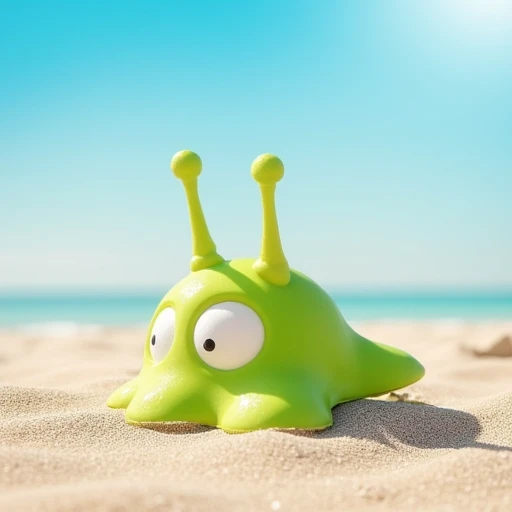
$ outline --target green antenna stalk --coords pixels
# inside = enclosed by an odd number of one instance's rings
[[[284,165],[278,157],[270,154],[263,154],[256,158],[251,167],[251,174],[258,183],[261,191],[263,212],[263,230],[261,251],[260,256],[253,266],[254,269],[262,279],[275,285],[284,286],[290,282],[290,269],[282,248],[275,205],[275,191],[276,185],[284,175]]]
[[[192,272],[212,267],[224,261],[224,259],[217,253],[215,244],[209,232],[199,198],[197,179],[201,173],[202,167],[202,163],[200,157],[195,153],[188,150],[178,152],[174,155],[171,161],[171,168],[175,176],[183,182],[187,198],[192,235],[192,243],[193,255],[190,266]]]

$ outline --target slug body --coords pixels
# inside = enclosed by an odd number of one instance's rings
[[[142,369],[137,377],[116,390],[108,399],[109,407],[126,409],[126,421],[134,423],[186,421],[218,427],[233,433],[268,428],[322,429],[333,424],[331,408],[340,403],[370,396],[377,396],[406,386],[420,379],[424,373],[422,365],[410,355],[392,347],[369,341],[352,330],[329,295],[313,281],[299,272],[289,268],[281,246],[274,201],[275,184],[282,178],[284,171],[281,161],[272,155],[263,155],[254,162],[251,172],[261,188],[264,209],[262,250],[258,259],[241,259],[226,261],[219,255],[208,231],[197,193],[197,177],[202,169],[199,156],[185,150],[175,155],[171,164],[175,175],[183,181],[188,198],[193,238],[192,272],[172,289],[162,300],[152,318],[145,343]]]

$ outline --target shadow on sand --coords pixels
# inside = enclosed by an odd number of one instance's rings
[[[468,412],[425,404],[414,404],[403,402],[393,402],[371,399],[363,399],[336,406],[333,410],[334,426],[322,431],[286,431],[291,434],[309,437],[315,439],[324,439],[346,437],[372,440],[392,447],[394,440],[404,444],[423,449],[448,449],[477,448],[498,451],[512,451],[512,447],[476,441],[482,431],[477,418]]]
[[[476,448],[497,451],[512,451],[512,447],[477,441],[482,430],[476,417],[467,412],[424,404],[413,404],[405,402],[393,402],[371,399],[363,399],[336,406],[333,410],[333,426],[322,431],[278,430],[288,435],[302,436],[318,440],[347,437],[371,440],[392,447],[396,440],[400,443],[423,449],[449,449]],[[181,435],[200,434],[216,430],[215,428],[184,422],[182,423],[151,423],[139,424],[137,426],[165,434]]]

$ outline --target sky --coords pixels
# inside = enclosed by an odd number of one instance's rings
[[[277,190],[277,208],[285,253],[290,264],[322,284],[339,289],[474,289],[512,288],[512,3],[505,0],[355,2],[262,0],[242,2],[217,1],[131,2],[19,2],[0,0],[0,291],[59,290],[166,290],[187,273],[192,250],[184,190],[168,169],[173,153],[188,148],[201,155],[200,195],[211,234],[224,258],[258,257],[261,237],[261,209],[258,187],[249,174],[252,161],[261,153],[275,153],[285,162],[285,176]]]

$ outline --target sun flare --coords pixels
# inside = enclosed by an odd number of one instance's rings
[[[449,26],[452,30],[456,29],[470,36],[479,34],[493,37],[501,34],[512,27],[512,2],[509,0],[453,0],[451,1],[437,1],[432,4],[435,17],[443,24]]]

